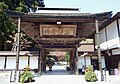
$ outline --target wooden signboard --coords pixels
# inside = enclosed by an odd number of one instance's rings
[[[40,25],[40,36],[76,36],[76,25]]]

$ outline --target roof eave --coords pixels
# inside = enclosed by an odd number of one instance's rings
[[[26,13],[20,12],[10,11],[6,11],[7,15],[8,13],[10,17],[15,18],[21,17],[26,18],[24,17],[29,18],[39,18],[37,17],[42,18],[79,18],[77,17],[82,18],[91,18],[96,19],[94,18],[102,19],[111,17],[111,12],[107,12],[94,14],[82,13]]]
[[[101,24],[99,28],[101,29],[99,30],[101,30],[107,26],[111,23],[118,19],[120,19],[120,12],[119,12],[111,18],[106,21],[102,24]]]

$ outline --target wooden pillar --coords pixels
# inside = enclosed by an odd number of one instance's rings
[[[93,42],[94,46],[94,51],[96,51],[95,45],[96,47],[95,41],[95,37],[94,35],[93,40],[94,44]]]
[[[5,56],[5,59],[4,70],[6,70],[6,68],[7,56]]]
[[[43,57],[44,55],[44,61],[43,59],[44,62],[44,66],[43,64],[44,70],[45,73],[46,71],[46,58],[47,52],[46,54],[46,50],[45,48],[43,53],[44,53]]]
[[[85,67],[87,67],[86,62],[86,56],[84,56],[84,63]]]
[[[70,72],[73,73],[73,67],[74,69],[73,65],[74,67],[73,57],[74,57],[73,53],[74,55],[73,51],[74,53],[73,48],[70,52],[70,65],[69,63],[70,67]]]
[[[28,55],[28,65],[30,68],[30,55]]]
[[[16,60],[16,71],[15,69],[16,73],[19,69],[19,54],[20,42],[20,26],[21,18],[18,18],[18,29],[17,42],[17,47]]]
[[[71,70],[71,73],[74,73],[75,69],[75,62],[74,64],[75,60],[75,56],[74,49],[72,49],[71,54],[71,68],[70,66]]]
[[[101,81],[103,81],[103,74],[102,67],[101,54],[100,46],[99,37],[99,30],[98,23],[98,19],[95,19],[95,23],[96,33],[97,45],[98,56],[99,68],[101,75]]]
[[[44,69],[44,48],[41,48],[41,70],[43,73]]]
[[[40,61],[41,65],[41,71],[47,72],[46,71],[46,57],[45,48],[42,48],[41,51],[41,55],[42,53],[40,60],[41,58],[41,63]]]
[[[39,49],[38,61],[38,71],[41,75],[41,50]]]
[[[18,27],[17,40],[17,44],[16,48],[17,46],[16,59],[16,65],[15,72],[15,76],[14,77],[16,78],[14,78],[17,83],[18,81],[17,77],[18,78],[17,76],[17,72],[19,69],[19,56],[20,50],[19,52],[20,48],[20,26],[21,18],[19,16],[18,21]]]
[[[90,56],[91,66],[92,64],[92,55],[90,55]]]
[[[75,74],[78,75],[79,74],[78,69],[79,69],[78,66],[78,50],[76,46],[75,51]]]
[[[70,64],[69,62],[70,67],[70,71],[72,71],[72,51],[70,51]]]
[[[43,72],[43,49],[41,47],[41,53],[40,51],[41,57],[41,72]]]

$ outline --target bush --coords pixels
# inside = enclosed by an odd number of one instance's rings
[[[31,68],[27,67],[23,69],[25,70],[21,73],[23,74],[20,74],[20,82],[23,83],[28,82],[32,82],[33,80],[33,76],[31,72],[30,73],[30,69]]]
[[[85,73],[85,80],[88,82],[93,82],[97,81],[97,77],[95,73],[93,71],[93,66],[91,64],[87,69]]]

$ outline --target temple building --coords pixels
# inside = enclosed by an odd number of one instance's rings
[[[104,58],[107,53],[103,52],[100,53],[99,48],[98,46],[98,52],[97,50],[93,45],[92,50],[93,51],[84,51],[86,50],[81,51],[80,48],[84,45],[81,45],[81,42],[86,39],[93,39],[93,44],[96,43],[94,36],[95,32],[97,33],[95,34],[99,34],[99,32],[96,32],[96,30],[99,26],[104,29],[105,26],[106,28],[106,25],[101,27],[102,23],[103,24],[110,19],[111,19],[112,12],[106,12],[93,14],[87,13],[81,13],[79,9],[75,8],[38,8],[36,12],[32,12],[26,13],[10,11],[6,11],[7,15],[13,19],[16,24],[18,24],[18,28],[19,28],[30,37],[32,38],[32,40],[37,44],[35,45],[39,48],[39,52],[38,50],[35,55],[28,53],[29,55],[24,54],[23,58],[26,58],[22,60],[22,61],[26,62],[25,63],[21,65],[21,57],[22,58],[20,54],[19,56],[19,51],[17,57],[20,58],[20,59],[13,59],[16,60],[13,64],[16,64],[11,68],[10,68],[6,65],[3,66],[2,69],[14,69],[17,67],[18,70],[22,68],[24,67],[22,66],[30,65],[30,68],[35,69],[42,72],[46,71],[46,55],[50,53],[55,51],[68,52],[70,53],[70,64],[69,62],[70,70],[74,72],[75,72],[82,66],[78,67],[79,63],[83,62],[84,61],[80,61],[82,57],[81,56],[85,57],[84,56],[86,52],[87,53],[86,62],[82,63],[85,64],[87,66],[92,64],[92,62],[94,62],[98,64],[96,65],[100,65],[101,59],[102,57],[103,64],[102,62],[103,67],[101,67],[102,68],[106,67]],[[9,56],[9,61],[5,61],[1,64],[5,64],[9,62],[11,58]],[[4,61],[6,57],[7,56],[3,56]],[[96,67],[96,69],[100,68],[100,67]],[[100,36],[101,38],[101,33],[100,31]],[[112,21],[114,20],[110,20],[110,22]],[[20,32],[19,30],[18,34]],[[19,47],[19,46],[20,45],[16,46]],[[1,60],[1,56],[0,58]]]
[[[101,52],[107,53],[107,56],[105,56],[105,60],[106,64],[105,62],[106,66],[106,69],[110,71],[114,70],[115,68],[120,70],[120,12],[119,12],[107,21],[105,22],[99,27],[100,31],[100,44]],[[96,40],[96,36],[94,35],[95,40]],[[111,74],[113,74],[112,72]]]

